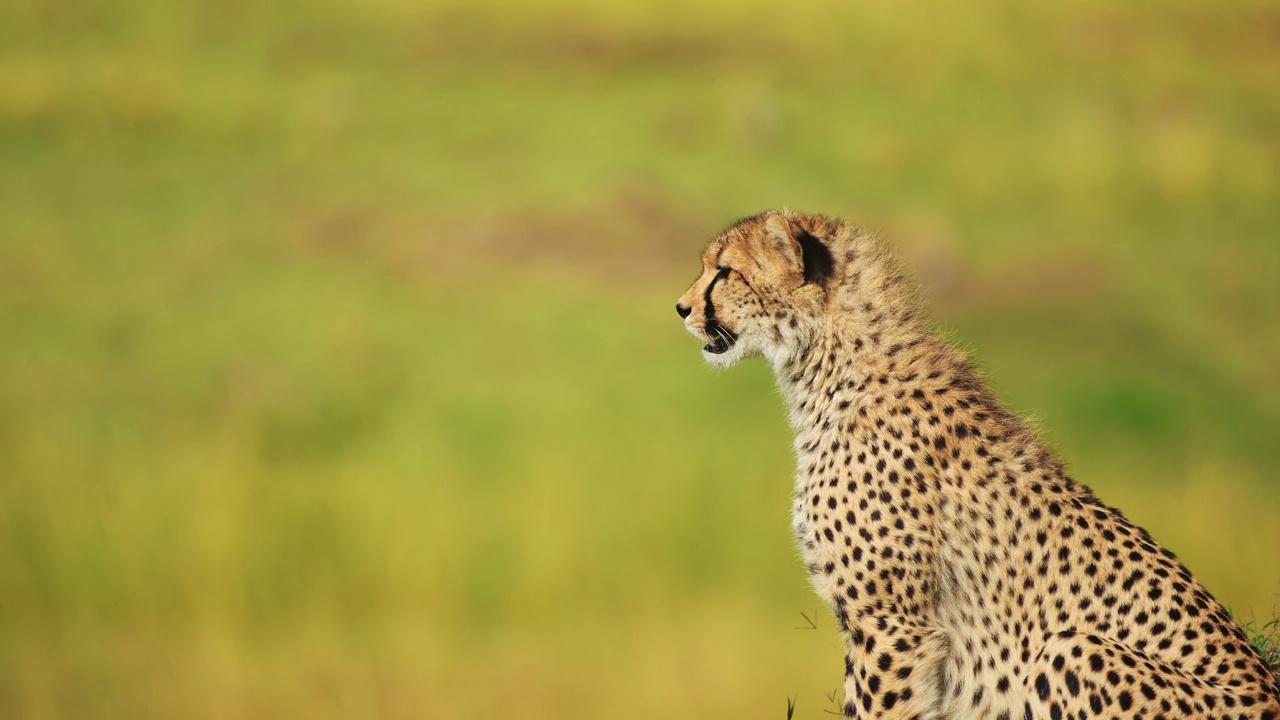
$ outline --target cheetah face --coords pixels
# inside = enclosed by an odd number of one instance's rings
[[[763,350],[758,330],[758,321],[762,307],[761,299],[742,272],[727,266],[714,265],[704,268],[703,272],[677,304],[677,311],[683,319],[687,330],[705,343],[702,350],[704,358],[711,364],[720,367],[730,367],[745,358],[762,354]]]
[[[823,285],[831,268],[831,254],[821,242],[782,214],[772,212],[736,223],[710,244],[704,253],[702,273],[677,302],[677,310],[689,332],[704,342],[703,357],[713,366],[727,368],[748,357],[763,356],[776,366],[785,363],[808,347],[821,322],[825,296]]]

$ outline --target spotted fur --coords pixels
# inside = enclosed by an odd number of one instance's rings
[[[771,212],[736,223],[710,244],[703,256],[703,272],[677,303],[688,330],[706,342],[704,357],[724,368],[758,355],[767,359],[788,402],[798,465],[793,526],[817,592],[831,607],[847,641],[844,715],[859,718],[1020,720],[1024,719],[1105,718],[1279,720],[1280,688],[1231,616],[1171,553],[1067,475],[1055,454],[1019,419],[998,402],[967,358],[930,329],[910,282],[884,244],[849,225],[821,216]]]

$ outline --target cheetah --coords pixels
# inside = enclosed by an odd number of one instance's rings
[[[999,402],[966,356],[929,327],[915,288],[885,243],[838,219],[772,210],[729,226],[703,252],[701,273],[676,306],[687,330],[704,342],[703,357],[721,369],[758,355],[767,361],[787,402],[798,463],[793,511],[794,528],[814,587],[836,616],[846,647],[843,714],[853,718],[1045,720],[1100,718],[1278,720],[1280,690],[1267,665],[1228,613],[1169,551],[1067,474],[1062,463],[1028,426]]]

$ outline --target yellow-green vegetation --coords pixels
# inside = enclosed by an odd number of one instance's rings
[[[1035,416],[1079,478],[1170,547],[1241,617],[1269,618],[1280,588],[1280,147],[1280,11],[1273,2],[811,2],[477,2],[20,1],[0,4],[0,717],[778,718],[793,697],[795,718],[818,718],[841,674],[839,639],[824,614],[812,631],[800,614],[818,611],[789,536],[790,440],[771,377],[761,364],[722,373],[706,368],[672,310],[705,241],[733,218],[780,204],[860,220],[896,237],[925,281],[940,323],[972,350],[1008,403]]]
[[[1254,645],[1260,653],[1280,682],[1280,616],[1265,621],[1250,620],[1243,622],[1243,628]]]

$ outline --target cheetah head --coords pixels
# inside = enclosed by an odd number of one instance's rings
[[[833,272],[833,253],[806,227],[805,218],[771,211],[733,224],[709,245],[702,255],[702,273],[677,302],[676,308],[689,332],[704,342],[703,355],[710,365],[727,368],[748,357],[763,356],[777,368],[806,350],[822,325],[826,301],[825,284]]]

